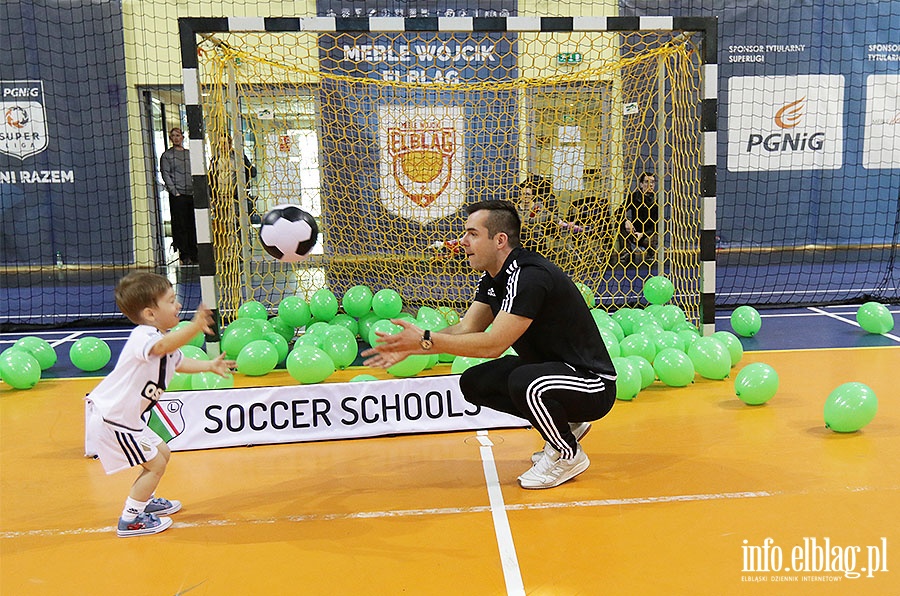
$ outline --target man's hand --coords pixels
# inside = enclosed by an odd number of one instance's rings
[[[403,328],[399,333],[389,334],[376,331],[377,338],[375,346],[363,351],[361,355],[366,358],[364,365],[384,368],[388,368],[410,355],[421,351],[420,341],[424,330],[404,319],[391,319],[392,323]]]

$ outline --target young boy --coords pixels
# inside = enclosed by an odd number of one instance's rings
[[[179,315],[182,306],[176,299],[174,290],[166,277],[146,272],[134,272],[121,279],[115,290],[116,305],[137,327],[131,332],[114,369],[86,398],[90,408],[87,432],[94,442],[104,469],[108,475],[139,464],[143,469],[133,484],[117,527],[117,536],[124,537],[160,533],[172,524],[171,518],[158,516],[175,513],[181,509],[181,502],[154,497],[154,492],[166,468],[171,452],[166,443],[149,428],[142,417],[160,398],[176,371],[190,373],[210,371],[225,377],[236,363],[224,359],[224,353],[209,361],[185,358],[179,349],[200,332],[211,333],[212,313],[204,304],[200,304],[191,324],[166,333],[180,322]]]

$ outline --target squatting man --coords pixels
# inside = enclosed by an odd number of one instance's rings
[[[421,328],[400,318],[391,321],[403,329],[395,334],[378,333],[377,345],[363,352],[367,365],[388,368],[411,354],[441,353],[494,359],[467,369],[460,378],[460,388],[467,402],[527,419],[543,438],[545,447],[532,455],[533,466],[518,477],[519,484],[526,489],[554,488],[584,472],[590,463],[579,442],[590,428],[590,422],[606,416],[615,401],[615,368],[585,302],[572,280],[558,267],[538,253],[523,248],[520,241],[521,219],[514,205],[506,201],[485,201],[466,206],[465,232],[460,242],[473,269],[482,272],[473,301],[459,323],[439,331]],[[499,357],[511,346],[516,354]]]

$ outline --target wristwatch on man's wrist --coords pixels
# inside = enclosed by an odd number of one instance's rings
[[[431,338],[431,330],[424,330],[422,339],[420,341],[420,347],[424,350],[430,350],[433,346],[433,342]]]

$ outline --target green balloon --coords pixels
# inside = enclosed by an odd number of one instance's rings
[[[602,309],[598,308],[590,309],[590,313],[598,329],[602,327],[609,326],[615,322],[606,311]]]
[[[660,323],[653,319],[643,319],[633,326],[633,334],[644,333],[651,337],[655,338],[656,335],[664,331]]]
[[[734,382],[735,394],[740,400],[749,405],[762,405],[771,399],[777,391],[779,386],[779,377],[773,367],[763,363],[753,363],[744,367],[737,375]]]
[[[649,303],[661,305],[669,301],[674,296],[674,286],[672,282],[664,276],[653,276],[644,283],[643,290],[643,294]]]
[[[278,306],[278,315],[284,322],[293,327],[303,327],[307,325],[312,317],[309,306],[303,298],[296,296],[289,296],[282,299]]]
[[[618,310],[611,314],[611,318],[619,324],[625,336],[629,335],[633,332],[633,328],[635,313],[635,309],[629,308],[626,307]]]
[[[296,334],[296,328],[285,320],[281,315],[279,315],[270,319],[270,321],[276,334],[277,332],[287,343],[292,342]]]
[[[310,299],[310,311],[313,317],[319,321],[329,322],[336,316],[339,306],[338,301],[333,292],[326,288],[323,288],[316,291]]]
[[[345,313],[340,313],[333,318],[330,323],[333,326],[340,326],[349,330],[354,337],[358,336],[359,328],[359,324],[353,316]]]
[[[867,302],[859,307],[856,314],[856,319],[861,328],[869,333],[876,334],[882,334],[890,332],[894,327],[894,320],[892,314],[886,306],[877,302]]]
[[[382,320],[375,313],[370,311],[358,320],[358,336],[364,341],[368,342],[372,325],[379,320]]]
[[[245,318],[236,319],[222,329],[221,333],[221,337],[224,338],[230,333],[240,329],[257,329],[257,320],[245,317]]]
[[[730,355],[732,368],[740,361],[743,356],[743,347],[739,339],[733,334],[727,331],[717,331],[710,336],[724,344]]]
[[[387,319],[381,319],[373,324],[370,330],[368,340],[369,345],[374,347],[376,345],[378,337],[377,332],[386,333],[384,334],[392,335],[401,331],[403,328],[392,323]]]
[[[379,317],[388,319],[397,317],[402,310],[402,300],[399,294],[395,291],[391,289],[383,289],[375,293],[372,302],[372,309]]]
[[[298,346],[308,346],[320,348],[325,337],[323,333],[305,333],[296,338],[294,344],[295,348]]]
[[[174,392],[175,391],[187,391],[193,389],[193,379],[194,375],[192,374],[176,372],[166,387],[166,391]]]
[[[240,318],[247,318],[261,320],[268,320],[268,313],[266,307],[261,303],[254,300],[245,302],[239,307],[237,317]]]
[[[15,389],[30,389],[41,379],[41,367],[39,362],[31,353],[17,347],[5,350],[0,356],[0,378]]]
[[[198,347],[194,346],[188,344],[181,347],[180,350],[184,356],[190,358],[198,360],[210,360],[209,355],[202,349]]]
[[[653,362],[653,367],[656,374],[660,381],[669,386],[676,387],[683,387],[693,382],[695,373],[694,367],[692,362],[688,355],[683,352],[673,348],[668,348],[661,351]]]
[[[429,355],[419,354],[413,354],[408,356],[399,362],[386,369],[387,373],[396,377],[405,378],[414,376],[425,369],[429,359]]]
[[[692,332],[698,336],[700,336],[700,332],[698,328],[693,324],[686,320],[675,323],[670,330],[677,332],[683,331],[687,331]]]
[[[602,339],[611,358],[613,358],[621,356],[621,347],[619,342],[614,333],[605,327],[599,330]]]
[[[81,370],[87,372],[91,372],[99,370],[108,364],[111,358],[111,350],[106,342],[98,338],[90,336],[86,336],[75,341],[71,347],[69,353],[69,357],[72,364]]]
[[[278,353],[274,345],[265,339],[259,339],[250,342],[241,349],[236,359],[238,372],[250,376],[262,376],[272,371],[278,362]]]
[[[261,327],[257,325],[235,325],[240,318],[227,327],[221,341],[221,347],[229,359],[236,359],[245,346],[254,341],[261,340],[264,334]]]
[[[466,357],[458,356],[453,359],[451,366],[451,374],[460,374],[472,367],[491,360],[486,358]]]
[[[856,432],[873,420],[878,410],[878,400],[873,390],[865,384],[857,382],[849,382],[841,385],[831,392],[825,402],[824,409],[825,426],[835,432]]]
[[[658,326],[659,324],[654,316],[649,311],[641,309],[633,309],[630,314],[629,318],[631,323],[631,329],[628,335],[630,335],[638,332],[638,328],[642,325],[646,323],[654,324]]]
[[[305,334],[310,335],[315,335],[322,334],[326,331],[331,327],[329,323],[322,321],[316,321],[305,328]]]
[[[576,287],[587,305],[592,310],[595,306],[596,299],[593,291],[590,287],[583,283],[579,282],[575,282]]]
[[[207,371],[190,375],[191,390],[202,390],[211,389],[230,388],[234,388],[234,379],[233,375],[228,375],[224,377],[212,372]]]
[[[761,318],[758,312],[751,306],[744,305],[739,307],[732,312],[730,319],[731,325],[736,334],[743,337],[752,337],[761,329]]]
[[[701,337],[690,346],[687,353],[693,364],[695,371],[703,377],[708,379],[721,380],[728,376],[731,368],[731,358],[727,349],[719,340],[712,337]]]
[[[682,329],[676,332],[680,339],[682,339],[684,343],[685,349],[686,352],[694,342],[701,337],[698,331],[694,328],[693,330]]]
[[[331,329],[324,333],[320,348],[330,356],[336,368],[342,370],[351,365],[355,360],[359,352],[355,334],[354,336],[347,328],[337,325],[333,325]]]
[[[288,372],[294,379],[303,384],[312,384],[322,382],[335,372],[335,366],[328,354],[316,347],[300,345],[295,347],[293,351],[288,355],[286,362]]]
[[[352,378],[349,382],[360,382],[377,381],[380,379],[374,375],[368,374],[359,374]]]
[[[436,309],[444,318],[448,326],[452,326],[460,322],[460,317],[456,310],[450,307],[446,306],[441,306]]]
[[[616,382],[616,399],[626,401],[631,401],[637,396],[641,389],[641,384],[642,380],[640,372],[629,358],[613,358],[613,363],[615,367],[617,376]]]
[[[438,359],[440,363],[452,363],[457,357],[452,354],[440,353],[442,354],[438,354]]]
[[[20,348],[32,355],[39,363],[41,370],[46,370],[54,365],[57,361],[57,354],[49,342],[42,338],[35,336],[29,336],[18,339],[12,346]]]
[[[205,338],[202,332],[198,333],[189,340],[187,345],[198,347],[202,347],[204,343]],[[174,327],[173,327],[172,331],[175,331],[187,326],[191,325],[191,321],[181,321]]]
[[[264,340],[269,342],[275,347],[278,358],[277,363],[283,362],[286,358],[289,352],[289,345],[286,339],[276,331],[265,332],[263,336]]]
[[[651,385],[656,379],[656,375],[652,364],[647,360],[641,356],[637,355],[633,355],[627,357],[635,366],[638,370],[641,376],[641,390]]]
[[[674,304],[665,304],[660,307],[658,311],[654,314],[655,318],[659,321],[663,329],[675,331],[674,327],[682,322],[686,322],[686,316],[683,310],[678,306]]]
[[[686,346],[684,339],[679,336],[676,332],[670,331],[659,331],[654,337],[655,345],[656,343],[657,352],[666,348],[674,348],[682,351],[686,351],[688,346]]]
[[[430,370],[439,363],[439,354],[428,354],[428,362],[426,363],[425,370]]]
[[[416,323],[419,327],[433,331],[439,331],[447,327],[448,324],[444,316],[435,309],[427,306],[423,306],[418,309],[415,319]]]
[[[633,334],[626,337],[619,343],[621,355],[625,357],[633,355],[640,355],[652,363],[655,359],[656,355],[655,341],[645,334]]]
[[[356,285],[347,290],[342,299],[342,305],[344,312],[354,317],[358,318],[362,317],[371,310],[373,297],[372,289],[365,285]]]

